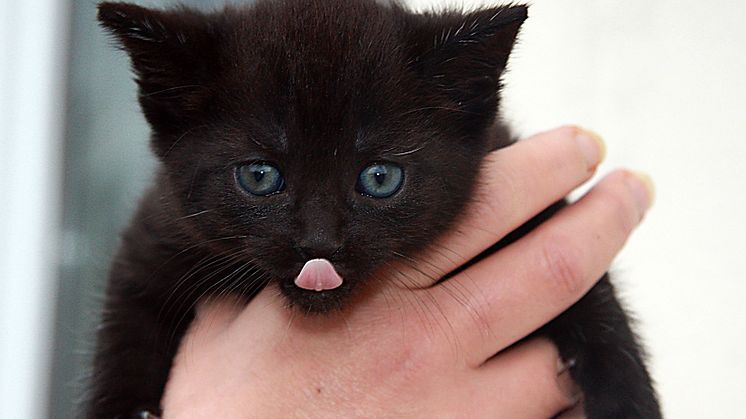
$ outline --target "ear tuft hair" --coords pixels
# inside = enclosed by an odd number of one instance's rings
[[[460,109],[466,126],[483,128],[494,120],[499,100],[500,79],[505,69],[521,26],[528,16],[528,7],[523,5],[512,5],[480,10],[466,14],[449,11],[443,13],[418,16],[412,26],[413,63],[416,70],[425,83],[436,86],[454,102],[454,108]]]
[[[169,37],[169,33],[162,21],[163,13],[158,11],[147,9],[136,5],[124,3],[105,2],[98,5],[98,19],[102,26],[108,30],[119,39],[122,43],[135,42],[163,42]]]
[[[185,7],[166,10],[154,10],[127,3],[105,2],[98,5],[98,18],[102,26],[113,35],[120,47],[129,54],[139,88],[141,106],[146,117],[153,127],[161,130],[180,129],[193,113],[203,105],[210,80],[215,76],[218,59],[215,55],[216,36],[210,26],[210,16]]]
[[[434,50],[445,48],[452,46],[470,44],[479,44],[488,40],[487,38],[500,34],[500,32],[505,32],[506,37],[505,41],[511,45],[515,39],[510,39],[509,33],[511,28],[517,29],[528,17],[528,10],[527,6],[511,6],[490,9],[483,11],[467,14],[461,19],[457,28],[452,26],[443,28],[440,41],[436,41]]]

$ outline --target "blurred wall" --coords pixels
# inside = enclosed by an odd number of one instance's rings
[[[599,131],[606,136],[610,155],[601,172],[623,165],[651,173],[659,189],[657,204],[615,265],[624,295],[640,319],[640,329],[650,349],[653,371],[669,418],[738,417],[744,407],[746,364],[742,349],[746,343],[746,306],[741,302],[746,294],[744,243],[746,204],[746,53],[746,27],[742,24],[746,3],[740,0],[714,0],[706,3],[687,0],[533,0],[530,15],[506,78],[505,111],[519,133],[526,134],[566,123],[578,123]],[[125,55],[114,49],[96,26],[94,1],[76,1],[72,3],[72,26],[64,182],[64,215],[51,408],[51,418],[74,417],[73,408],[88,361],[92,331],[109,260],[118,242],[118,231],[127,220],[154,165],[147,148],[148,131],[138,109]],[[416,7],[457,3],[453,1],[410,1]],[[145,6],[174,2],[138,1]],[[188,3],[206,6],[219,3],[194,1]],[[461,1],[468,8],[477,2]]]
[[[126,223],[137,204],[140,194],[150,179],[155,164],[148,147],[149,130],[140,112],[128,59],[96,24],[96,1],[70,1],[71,20],[64,175],[64,209],[61,236],[61,260],[52,379],[50,418],[76,418],[76,410],[88,372],[96,325],[110,261],[119,241],[119,232]],[[223,2],[199,0],[189,1],[136,1],[139,5],[155,7],[177,3],[209,8]]]
[[[4,406],[2,416],[25,418],[44,417],[52,346],[51,318],[55,291],[61,190],[60,171],[62,140],[64,79],[65,75],[64,57],[68,22],[64,3],[53,0],[29,0],[21,2],[0,2],[0,406]]]

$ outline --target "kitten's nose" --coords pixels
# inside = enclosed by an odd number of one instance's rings
[[[313,238],[304,238],[299,241],[295,247],[295,249],[304,260],[317,259],[329,259],[340,250],[342,244],[336,241],[322,240],[316,240]]]
[[[296,239],[295,248],[296,252],[302,257],[304,262],[313,259],[330,259],[339,249],[342,245],[341,232],[341,218],[335,209],[339,206],[328,200],[322,200],[318,199],[303,201],[303,205],[299,208],[300,214],[298,235]],[[329,195],[319,193],[318,196]]]

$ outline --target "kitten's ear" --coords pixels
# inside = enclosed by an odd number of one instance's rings
[[[207,83],[214,72],[213,66],[217,60],[213,57],[215,42],[207,22],[207,16],[191,9],[182,8],[169,11],[153,10],[130,4],[105,2],[98,5],[98,19],[101,25],[111,33],[122,49],[129,54],[139,88],[139,98],[144,114],[153,127],[158,130],[177,129],[200,109],[207,94]]]
[[[528,16],[527,6],[516,5],[491,8],[465,14],[448,12],[442,14],[426,15],[416,22],[413,33],[414,57],[413,62],[419,75],[430,85],[439,89],[453,101],[470,125],[475,123],[481,127],[492,122],[497,111],[501,76],[505,69],[521,26]]]

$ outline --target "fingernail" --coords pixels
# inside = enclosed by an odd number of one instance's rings
[[[562,358],[558,358],[557,361],[557,374],[559,375],[567,371],[575,366],[576,362],[575,358],[571,358],[567,360],[563,360]]]
[[[634,194],[636,202],[641,213],[643,213],[648,210],[654,201],[655,195],[655,187],[649,175],[641,172],[632,172],[632,176],[627,177],[627,182],[628,186]]]
[[[574,406],[568,410],[565,411],[555,418],[559,419],[584,419],[586,418],[584,406],[582,402],[582,397],[575,401],[574,402]]]
[[[580,398],[582,394],[581,390],[574,381],[570,373],[572,366],[568,366],[565,364],[564,370],[560,372],[557,376],[557,382],[560,389],[566,396],[569,402],[576,403]]]
[[[560,390],[567,396],[568,400],[574,403],[578,401],[582,393],[577,385],[572,378],[570,371],[576,364],[576,360],[572,358],[565,360],[558,358],[557,363],[557,380]]]
[[[605,143],[600,135],[588,129],[578,128],[576,136],[576,140],[586,161],[586,163],[589,169],[594,169],[602,162],[605,157],[606,151]]]

